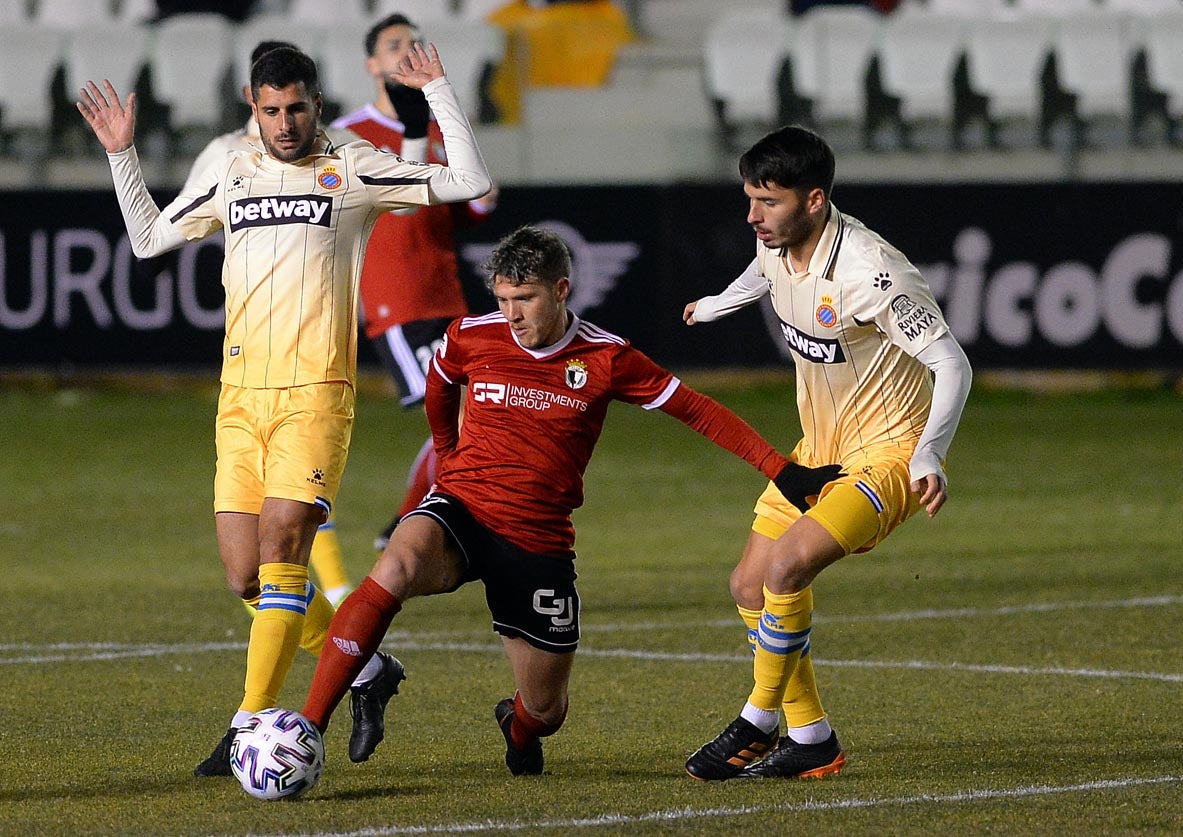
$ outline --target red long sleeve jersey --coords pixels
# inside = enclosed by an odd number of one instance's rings
[[[486,204],[479,200],[465,203],[432,205],[400,213],[387,213],[379,218],[369,239],[360,282],[360,290],[366,335],[372,339],[393,326],[424,319],[460,317],[469,312],[460,281],[454,238],[455,229],[482,223],[487,214]],[[332,128],[348,130],[383,150],[397,154],[401,152],[404,136],[402,123],[384,115],[371,103],[363,108],[332,123]],[[447,165],[441,134],[437,122],[431,120],[428,131],[428,162]]]
[[[454,320],[433,362],[427,378],[426,409],[440,463],[436,489],[459,498],[481,524],[522,549],[543,554],[572,556],[575,537],[570,514],[583,503],[583,476],[601,432],[609,402],[618,400],[664,411],[773,478],[788,461],[740,418],[713,400],[694,391],[622,339],[574,316],[563,338],[543,350],[523,349],[500,313]],[[457,425],[461,385],[468,386],[463,427]]]

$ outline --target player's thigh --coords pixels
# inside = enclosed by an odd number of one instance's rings
[[[214,485],[214,508],[217,513],[239,513],[258,516],[264,496],[264,462],[266,449],[260,426],[260,418],[267,413],[267,391],[223,385],[220,393],[215,428],[215,442],[217,457]],[[257,562],[257,547],[252,553]],[[231,552],[236,548],[230,545]]]
[[[404,518],[394,530],[387,545],[370,574],[374,581],[400,600],[452,591],[463,583],[467,565],[462,553],[443,525],[435,517],[412,513]]]
[[[347,459],[354,417],[354,390],[345,382],[327,382],[275,390],[275,402],[265,430],[266,452],[264,462],[264,496],[296,501],[320,506],[326,516],[330,513],[339,490]]]
[[[806,514],[822,526],[848,553],[869,551],[919,509],[918,497],[911,491],[907,454],[886,453],[868,457],[861,463],[848,467],[849,474],[826,487],[816,505]]]

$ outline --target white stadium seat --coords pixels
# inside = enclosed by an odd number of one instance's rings
[[[329,3],[325,0],[291,0],[287,13],[292,19],[326,25],[350,24],[367,20],[369,16],[369,3],[365,0],[333,0]]]
[[[57,29],[28,23],[12,23],[0,28],[0,126],[7,132],[17,129],[33,129],[47,132],[51,125],[53,113],[53,103],[50,90],[53,77],[60,65],[65,44],[65,33]]]
[[[856,6],[816,6],[795,20],[790,28],[789,44],[795,92],[811,100],[813,117],[823,127],[862,123],[866,115],[866,82],[870,62],[877,52],[881,21],[880,16],[867,8]]]
[[[155,99],[169,106],[169,125],[175,131],[193,128],[215,128],[219,125],[225,102],[224,81],[232,60],[233,48],[233,28],[226,18],[213,13],[191,13],[167,17],[156,24],[153,48],[151,54],[152,91]]]
[[[322,86],[326,97],[340,105],[343,113],[351,113],[375,98],[375,82],[365,69],[364,37],[368,24],[364,21],[358,20],[345,25],[338,24],[325,30],[319,53],[319,67]]]
[[[704,74],[706,90],[713,101],[727,132],[740,123],[756,123],[768,127],[776,120],[778,99],[777,84],[778,74],[787,51],[789,23],[788,17],[770,16],[763,10],[741,10],[728,11],[714,21],[706,32],[704,47]]]
[[[29,17],[26,0],[0,0],[0,24],[5,25],[25,22],[29,21]]]
[[[908,123],[924,120],[937,121],[949,126],[953,119],[953,74],[964,47],[962,18],[943,15],[914,13],[888,16],[884,21],[879,54],[881,81],[885,91],[900,98],[900,116]]]
[[[989,118],[1004,132],[1004,144],[1019,145],[1033,145],[1037,138],[1042,106],[1041,74],[1052,48],[1051,21],[1043,18],[1021,19],[992,18],[966,21],[965,37],[968,81],[974,91],[987,97]]]
[[[396,13],[402,14],[416,24],[421,26],[443,20],[452,20],[455,16],[452,11],[450,0],[376,0],[369,16],[370,20],[374,22],[388,15]]]
[[[143,25],[128,25],[109,22],[72,32],[67,39],[64,57],[66,95],[74,98],[88,79],[99,83],[109,79],[122,99],[133,91],[150,53],[151,29]]]
[[[1183,51],[1180,47],[1183,42],[1183,10],[1174,13],[1155,15],[1146,19],[1139,27],[1139,41],[1145,50],[1149,82],[1153,88],[1167,95],[1166,112],[1177,121],[1183,119]]]
[[[1085,14],[1074,14],[1056,19],[1053,25],[1053,44],[1057,81],[1061,89],[1075,95],[1075,116],[1085,123],[1087,140],[1106,144],[1127,140],[1131,113],[1131,71],[1133,55],[1130,39],[1130,20],[1126,14],[1094,11]]]
[[[240,86],[249,82],[250,56],[256,46],[263,41],[282,41],[294,44],[320,64],[322,57],[326,28],[321,25],[279,14],[253,15],[237,26],[235,31],[232,62],[235,85]],[[360,38],[356,49],[359,56],[363,53]]]
[[[116,18],[111,0],[40,0],[35,5],[34,21],[47,26],[57,26],[69,29],[85,26],[114,22]]]

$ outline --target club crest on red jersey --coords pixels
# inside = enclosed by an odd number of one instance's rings
[[[587,366],[583,361],[577,360],[572,360],[567,362],[565,373],[565,380],[568,386],[574,389],[580,389],[586,384],[588,379]]]

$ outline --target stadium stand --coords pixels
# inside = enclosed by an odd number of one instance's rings
[[[438,45],[500,182],[589,181],[602,171],[608,180],[730,176],[736,148],[778,124],[794,120],[818,127],[844,157],[844,169],[853,176],[1008,177],[1076,178],[1097,170],[1110,177],[1181,172],[1183,85],[1178,30],[1183,0],[907,0],[891,15],[857,7],[821,6],[792,17],[784,0],[632,0],[627,4],[638,38],[617,48],[608,76],[584,87],[564,87],[519,75],[522,120],[514,124],[489,91],[495,68],[505,69],[514,34],[487,21],[507,0],[338,0],[262,0],[254,5],[262,11],[218,37],[200,36],[201,55],[168,47],[167,20],[140,26],[139,40],[104,34],[89,46],[93,63],[104,50],[111,69],[78,70],[67,28],[99,16],[105,27],[149,18],[150,0],[83,0],[69,4],[68,22],[46,23],[65,0],[0,0],[4,44],[0,60],[0,156],[45,158],[50,170],[77,165],[62,182],[93,176],[67,135],[77,128],[73,104],[78,77],[102,72],[135,87],[134,55],[147,39],[150,85],[141,99],[142,125],[158,120],[169,141],[140,148],[144,162],[180,180],[189,160],[177,137],[206,135],[238,127],[246,115],[237,102],[248,50],[265,37],[294,41],[321,63],[328,116],[359,106],[373,93],[360,55],[361,34],[378,13],[393,7],[421,17],[427,36]],[[28,176],[1,168],[0,185]],[[645,126],[635,132],[617,112]],[[450,16],[430,20],[442,8]]]
[[[220,15],[211,13],[193,13],[168,17],[155,25],[150,58],[151,89],[154,100],[167,107],[167,125],[173,147],[195,151],[200,149],[225,121],[227,72],[231,65],[234,41],[232,24]]]

